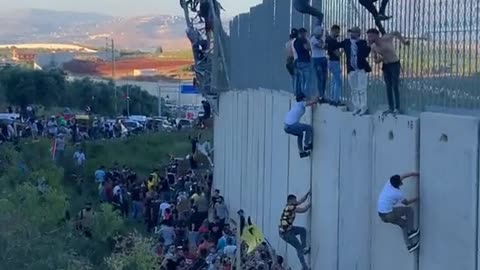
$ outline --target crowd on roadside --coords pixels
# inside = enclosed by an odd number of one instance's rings
[[[137,173],[126,165],[114,164],[110,169],[100,165],[91,178],[95,178],[95,185],[98,189],[98,200],[103,203],[108,203],[126,219],[144,226],[147,233],[156,240],[156,252],[161,260],[159,269],[192,270],[222,270],[235,269],[237,249],[240,243],[238,231],[245,228],[245,219],[243,209],[237,212],[238,216],[233,216],[226,204],[220,190],[212,190],[213,182],[213,175],[211,171],[200,164],[198,153],[194,152],[188,155],[194,159],[186,160],[170,156],[170,163],[164,168],[153,168],[147,178],[141,179]],[[285,269],[277,265],[277,259],[273,260],[269,247],[265,244],[260,246],[251,254],[242,253],[242,269],[273,269],[278,270]],[[91,237],[89,218],[93,217],[94,213],[89,202],[77,217],[78,227],[87,237]],[[190,139],[194,143],[198,143],[199,136]],[[236,218],[240,218],[240,224],[235,223]]]
[[[25,110],[16,109],[10,106],[7,113],[0,113],[0,143],[8,141],[16,142],[21,138],[28,138],[37,139],[43,137],[56,138],[59,134],[69,138],[75,143],[93,139],[106,139],[121,138],[145,132],[168,131],[178,130],[192,128],[194,125],[202,129],[206,128],[205,123],[211,116],[211,107],[208,101],[204,100],[202,104],[204,111],[198,118],[196,123],[187,119],[169,119],[164,117],[150,118],[143,116],[118,117],[113,119],[101,116],[97,116],[91,115],[87,109],[84,115],[75,115],[70,109],[66,108],[62,113],[48,117],[42,116],[38,116],[33,106],[27,106]]]

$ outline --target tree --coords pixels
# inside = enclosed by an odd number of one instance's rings
[[[136,232],[135,232],[125,237],[119,238],[115,247],[117,251],[105,260],[108,266],[112,270],[147,270],[158,269],[159,262],[159,258],[155,251],[155,245],[152,239],[144,237]]]

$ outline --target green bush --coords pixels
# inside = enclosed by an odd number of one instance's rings
[[[120,217],[118,213],[113,211],[110,205],[94,205],[95,215],[92,229],[93,239],[88,239],[75,230],[75,217],[87,201],[95,203],[98,197],[97,187],[93,178],[94,172],[99,165],[111,166],[116,162],[121,165],[125,164],[137,171],[139,177],[145,177],[151,169],[166,164],[168,159],[167,154],[186,155],[190,149],[187,133],[171,133],[169,134],[148,134],[121,140],[89,142],[84,145],[87,158],[81,195],[71,179],[73,154],[76,149],[72,146],[67,147],[65,155],[65,170],[54,165],[50,154],[51,140],[43,140],[36,143],[20,144],[16,146],[8,145],[0,145],[0,223],[3,227],[0,231],[0,265],[6,269],[27,270],[48,269],[116,269],[151,269],[156,263],[156,257],[152,250],[153,242],[140,234],[127,235],[133,226]],[[127,255],[114,249],[123,243],[117,239],[120,235],[133,240],[134,245]],[[71,221],[65,219],[66,210],[71,214]],[[45,179],[44,185],[40,185],[41,179]]]

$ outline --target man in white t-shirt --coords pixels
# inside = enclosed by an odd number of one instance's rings
[[[75,152],[73,157],[75,162],[75,165],[78,167],[84,167],[86,159],[86,157],[82,149],[79,149],[79,150]]]
[[[325,92],[326,84],[328,76],[328,60],[326,56],[326,46],[324,38],[324,30],[322,26],[316,25],[313,31],[313,34],[310,39],[310,43],[312,51],[312,59],[317,80],[317,88],[319,93],[320,103],[326,103],[325,96]]]
[[[417,249],[419,245],[419,241],[413,242],[412,241],[419,233],[419,229],[415,230],[414,227],[414,212],[412,208],[407,206],[419,200],[417,198],[410,200],[405,199],[403,192],[399,189],[402,184],[403,180],[412,177],[419,177],[418,173],[413,172],[402,175],[393,175],[385,185],[381,193],[380,193],[377,205],[377,210],[380,218],[383,222],[397,225],[403,230],[403,236],[409,252],[411,252]],[[401,204],[406,206],[397,206]]]
[[[317,103],[318,99],[311,101],[306,101],[306,97],[303,93],[299,93],[296,97],[296,103],[293,104],[290,110],[286,115],[284,122],[285,125],[284,130],[287,134],[289,134],[297,136],[297,141],[299,152],[301,158],[308,157],[312,148],[312,143],[313,129],[311,125],[300,123],[300,121],[305,112],[307,106],[311,106]],[[305,148],[303,143],[304,136],[305,132]]]

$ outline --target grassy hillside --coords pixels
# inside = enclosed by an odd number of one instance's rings
[[[54,166],[49,151],[52,141],[44,140],[34,143],[21,143],[17,145],[0,145],[0,221],[2,225],[0,232],[0,265],[6,269],[27,270],[46,269],[67,269],[71,270],[98,269],[118,269],[112,266],[112,261],[118,261],[118,254],[113,253],[117,236],[124,236],[132,232],[132,227],[107,205],[98,205],[96,201],[98,197],[93,177],[94,171],[99,165],[111,166],[116,162],[121,165],[126,165],[136,170],[141,180],[153,168],[166,164],[168,158],[167,154],[172,153],[178,156],[185,156],[191,149],[187,138],[189,133],[180,133],[142,135],[124,140],[89,142],[85,144],[87,163],[84,173],[86,177],[81,192],[71,178],[71,163],[74,147],[69,145],[65,154],[66,164],[64,169]],[[93,226],[93,238],[89,240],[76,232],[73,218],[87,201],[94,202],[94,208],[97,213]],[[135,233],[135,241],[143,257],[133,258],[120,256],[122,260],[133,260],[125,264],[138,266],[141,262],[144,267],[136,267],[131,269],[153,269],[146,261],[151,261],[156,257],[149,247],[149,239]],[[72,215],[72,221],[64,220],[67,211]],[[39,185],[41,179],[45,179],[45,185]]]

